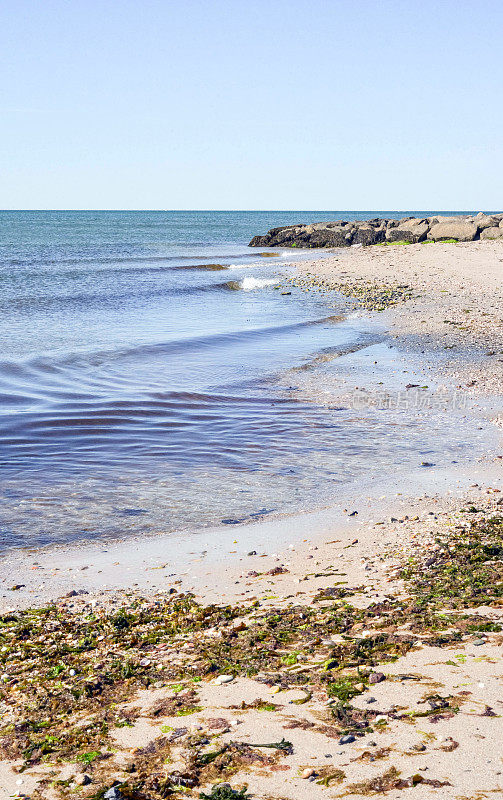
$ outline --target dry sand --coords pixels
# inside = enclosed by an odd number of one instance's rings
[[[320,692],[303,705],[291,704],[302,695],[302,689],[279,689],[255,679],[240,677],[221,687],[205,681],[197,688],[201,710],[181,721],[168,716],[156,721],[141,713],[132,727],[114,732],[117,780],[126,777],[120,767],[135,751],[160,735],[161,726],[187,727],[188,731],[208,730],[209,720],[220,719],[221,730],[213,727],[213,746],[237,739],[242,742],[280,741],[283,736],[293,743],[293,752],[274,763],[238,773],[229,780],[234,787],[246,782],[253,797],[298,800],[329,797],[362,797],[365,789],[350,793],[349,785],[377,777],[394,766],[405,778],[415,775],[449,784],[439,787],[422,782],[410,788],[389,790],[387,797],[474,799],[503,796],[503,670],[501,633],[490,633],[470,638],[455,646],[414,649],[398,661],[375,666],[387,678],[353,700],[354,707],[378,708],[384,719],[375,732],[343,746],[326,731],[327,697]],[[193,590],[201,601],[235,602],[258,598],[263,607],[284,608],[296,602],[309,605],[320,588],[334,585],[334,579],[362,588],[351,601],[362,606],[386,597],[400,596],[404,586],[392,570],[413,551],[432,549],[436,533],[466,520],[460,509],[472,503],[479,509],[497,510],[503,487],[502,461],[495,427],[495,450],[456,471],[418,470],[414,476],[400,476],[352,497],[347,508],[226,532],[217,554],[206,554],[203,541],[188,560],[190,574],[181,575],[171,563],[163,569],[163,543],[124,543],[90,550],[83,547],[56,561],[54,551],[7,559],[3,571],[4,584],[25,583],[23,590],[5,593],[3,607],[27,606],[81,587],[90,594],[63,600],[60,607],[76,611],[86,606],[121,605],[121,587],[152,593],[172,587]],[[468,392],[497,424],[503,376],[503,242],[358,248],[342,251],[300,268],[334,284],[362,281],[411,285],[414,298],[385,311],[384,318],[400,348],[429,355],[448,352],[449,359],[431,358],[432,380]],[[433,692],[442,696],[466,694],[458,713],[438,719],[399,720],[397,712],[417,711],[424,696]],[[20,792],[29,797],[46,768],[34,767],[20,774],[7,762],[0,764],[0,799]],[[133,703],[144,709],[170,689],[141,691]],[[231,708],[258,698],[280,705],[276,711]],[[324,786],[316,782],[328,767],[344,771],[344,780]],[[80,788],[70,785],[67,796],[90,797],[93,786]],[[82,768],[69,763],[60,774],[68,779],[82,772]],[[495,621],[502,618],[502,607],[483,609]],[[44,798],[60,797],[56,788],[45,788]],[[184,762],[184,737],[180,735],[179,764]],[[279,565],[288,571],[277,575],[265,574]],[[314,770],[311,778],[299,776],[308,768]]]

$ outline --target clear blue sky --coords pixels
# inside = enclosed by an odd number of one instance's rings
[[[3,0],[0,6],[0,208],[297,209],[503,209],[503,3],[499,0],[308,0]]]

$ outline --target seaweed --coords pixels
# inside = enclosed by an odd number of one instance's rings
[[[501,630],[499,623],[469,610],[481,605],[503,605],[503,518],[499,513],[472,520],[438,538],[434,550],[426,555],[419,546],[401,570],[405,594],[359,607],[349,602],[361,587],[322,589],[311,606],[299,604],[264,609],[256,602],[245,605],[202,605],[190,594],[125,597],[120,607],[92,607],[80,600],[73,609],[62,603],[0,615],[0,699],[3,709],[0,731],[0,753],[10,760],[21,759],[21,769],[50,763],[52,771],[69,761],[89,769],[95,783],[117,774],[111,731],[134,724],[140,713],[130,702],[144,689],[162,687],[166,695],[143,714],[153,720],[196,713],[202,710],[195,684],[223,673],[238,676],[256,676],[257,681],[283,689],[304,686],[305,696],[290,702],[300,705],[323,693],[333,701],[325,714],[331,725],[295,720],[285,727],[307,727],[333,739],[348,733],[359,736],[372,729],[378,712],[354,708],[350,701],[369,686],[369,675],[379,663],[394,661],[424,643],[446,647]],[[166,734],[134,754],[134,760],[123,769],[130,777],[119,786],[124,798],[157,800],[181,789],[191,792],[215,779],[224,779],[253,765],[271,768],[292,751],[288,740],[251,745],[235,741],[206,752],[212,733],[165,728]],[[429,695],[422,700],[431,707],[393,716],[397,719],[426,718],[432,722],[457,712],[463,697]],[[402,779],[391,769],[360,790],[366,794],[409,786],[417,777]],[[170,773],[166,766],[177,743],[183,739],[188,768]],[[260,699],[236,707],[275,712],[282,706]],[[44,796],[44,780],[33,794],[33,800]],[[56,781],[53,789],[65,797],[66,787]],[[267,754],[258,752],[263,748],[275,751]],[[489,706],[483,714],[495,714]],[[399,630],[407,622],[407,632]]]
[[[247,787],[244,787],[240,790],[233,789],[229,784],[217,784],[213,786],[210,794],[200,793],[199,797],[205,800],[249,800],[250,796],[246,793]]]

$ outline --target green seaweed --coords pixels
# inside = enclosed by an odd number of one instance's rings
[[[246,792],[247,787],[246,786],[239,790],[234,789],[227,784],[218,784],[213,786],[210,794],[200,793],[198,796],[204,800],[249,800],[250,796]]]

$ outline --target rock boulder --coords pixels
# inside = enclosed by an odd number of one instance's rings
[[[428,238],[434,241],[440,241],[448,239],[455,239],[458,241],[472,241],[476,236],[478,232],[478,227],[474,223],[466,222],[439,222],[431,227],[428,234]]]
[[[480,238],[485,240],[498,239],[503,238],[503,227],[499,227],[493,226],[495,227],[488,227],[483,229],[480,234]]]
[[[326,222],[285,226],[274,228],[264,235],[254,237],[249,246],[260,247],[339,248],[357,244],[364,246],[404,241],[415,244],[427,240],[440,241],[453,239],[457,241],[470,241],[474,239],[489,239],[500,238],[503,230],[503,214],[486,214],[481,212],[476,215],[438,216],[429,218],[375,219],[354,221],[340,220]]]
[[[399,223],[396,227],[387,227],[386,236],[387,241],[407,241],[413,243],[421,242],[427,238],[429,228],[427,220],[412,219]]]

